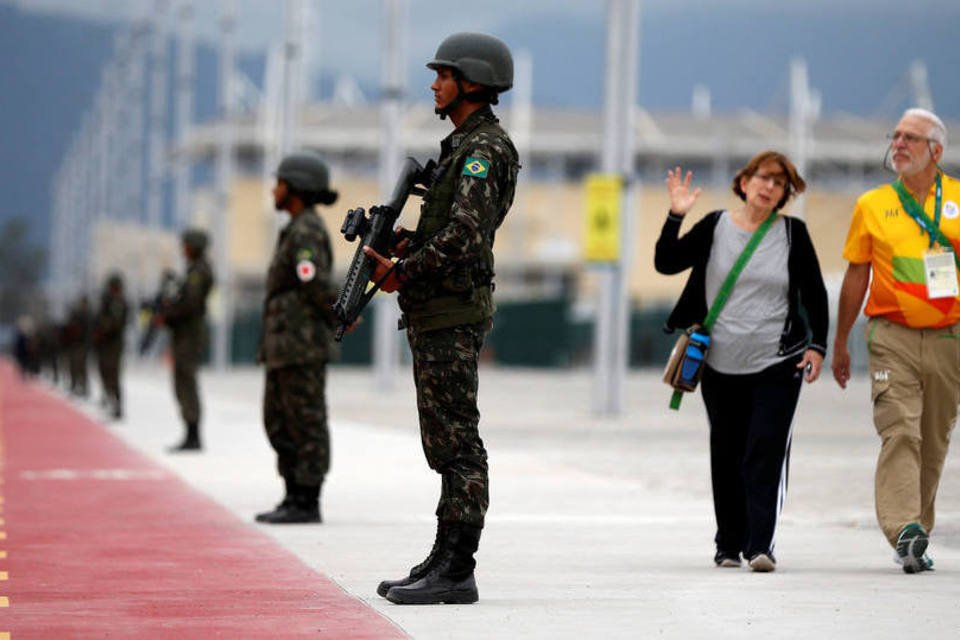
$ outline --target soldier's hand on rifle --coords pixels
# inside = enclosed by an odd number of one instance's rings
[[[391,255],[395,257],[402,258],[406,253],[409,247],[412,234],[412,232],[398,225],[394,230],[393,235],[395,242],[391,248]]]
[[[358,316],[356,320],[345,328],[345,334],[351,334],[357,327],[363,323],[363,320],[362,316]]]
[[[370,278],[374,283],[378,283],[381,290],[387,293],[391,293],[396,291],[401,288],[405,279],[402,274],[402,266],[398,266],[388,258],[381,255],[369,246],[365,245],[363,248],[364,254],[373,259],[376,263],[373,273]]]

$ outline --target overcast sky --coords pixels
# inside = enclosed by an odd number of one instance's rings
[[[546,13],[592,24],[603,24],[606,7],[605,0],[482,0],[470,3],[459,0],[407,0],[410,29],[409,60],[428,59],[445,34],[466,30],[496,33],[505,20],[532,19]],[[364,80],[374,80],[379,74],[379,49],[377,41],[382,0],[309,0],[316,9],[319,22],[314,50],[315,61],[322,68],[335,71],[346,70]],[[750,7],[776,8],[787,14],[801,12],[892,13],[904,19],[905,34],[922,34],[922,24],[945,14],[958,18],[958,0],[795,0],[791,4],[772,0],[641,0],[642,11],[674,14],[677,20],[696,23],[699,7],[720,5],[734,12],[742,12],[748,21]],[[72,14],[106,21],[135,20],[144,17],[157,6],[157,0],[0,0],[0,4],[15,5],[27,10]],[[236,4],[238,15],[238,43],[241,49],[262,51],[282,34],[284,0],[229,0]],[[206,39],[215,39],[222,0],[194,0],[198,35]],[[180,0],[167,0],[169,6],[178,7]]]

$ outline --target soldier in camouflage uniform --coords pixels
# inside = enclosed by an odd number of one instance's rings
[[[88,397],[88,373],[87,368],[90,343],[90,316],[87,296],[80,297],[70,311],[67,322],[64,327],[63,340],[68,365],[70,390],[72,394],[81,397]]]
[[[338,294],[330,279],[333,258],[330,240],[325,225],[314,209],[316,204],[331,205],[338,195],[329,189],[329,174],[326,164],[313,152],[300,152],[285,157],[280,163],[273,193],[277,211],[287,211],[292,219],[279,235],[268,273],[258,360],[266,369],[263,416],[267,437],[277,456],[277,468],[287,487],[284,499],[271,511],[258,514],[255,520],[266,523],[318,523],[322,521],[319,502],[320,490],[330,464],[330,448],[325,399],[325,372],[332,348],[332,331],[336,320],[331,306]]]
[[[450,118],[456,129],[441,142],[441,152],[431,185],[424,197],[418,226],[409,243],[400,242],[395,249],[396,264],[367,247],[365,251],[380,262],[372,280],[388,277],[383,290],[397,290],[413,359],[422,444],[429,466],[442,476],[436,539],[429,556],[403,579],[381,582],[377,592],[397,604],[472,603],[479,599],[474,576],[475,554],[489,501],[487,455],[478,431],[479,415],[477,404],[479,354],[496,308],[492,300],[494,265],[492,249],[495,233],[512,204],[519,167],[517,151],[490,108],[512,84],[513,68],[510,51],[502,41],[484,34],[458,33],[443,40],[428,68],[437,71],[432,85],[437,115]]]
[[[122,418],[122,402],[120,382],[121,359],[124,347],[124,335],[128,317],[128,305],[124,297],[123,279],[119,273],[112,273],[108,278],[101,298],[100,307],[94,321],[94,342],[105,401],[113,418],[118,419]]]
[[[165,325],[171,330],[174,367],[174,382],[175,394],[186,429],[185,438],[180,444],[170,448],[169,452],[196,451],[201,449],[199,426],[201,415],[201,407],[197,381],[197,372],[208,345],[206,321],[207,299],[214,282],[211,266],[205,256],[208,239],[206,232],[192,229],[184,232],[181,237],[183,250],[187,265],[186,273],[175,296],[154,315],[153,321]]]

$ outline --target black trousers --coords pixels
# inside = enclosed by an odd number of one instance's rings
[[[718,550],[733,556],[741,551],[747,559],[757,553],[773,553],[777,521],[786,493],[793,418],[802,382],[802,371],[795,367],[801,358],[796,357],[753,374],[735,375],[721,373],[709,367],[705,369],[701,389],[710,424],[711,473],[717,530],[715,540]]]

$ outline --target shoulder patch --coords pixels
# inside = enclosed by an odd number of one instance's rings
[[[297,261],[311,260],[313,257],[313,252],[308,249],[301,249],[297,251],[296,256]]]
[[[488,175],[490,165],[489,161],[474,157],[468,157],[465,161],[462,175],[485,179]]]
[[[309,282],[316,276],[316,266],[310,261],[305,259],[298,262],[296,266],[296,272],[298,277],[301,282]]]

